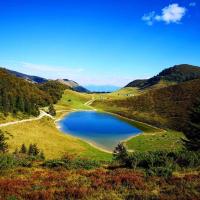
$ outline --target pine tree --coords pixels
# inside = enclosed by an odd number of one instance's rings
[[[39,153],[40,152],[36,144],[30,144],[28,152],[29,155],[33,156],[37,156]]]
[[[33,155],[34,151],[32,143],[31,145],[30,143],[28,151],[28,155]]]
[[[22,144],[21,148],[19,152],[20,153],[26,154],[27,153],[27,149],[25,145],[26,144]]]
[[[124,165],[126,165],[127,160],[128,156],[128,154],[127,150],[123,144],[121,143],[119,143],[117,147],[115,149],[113,153],[113,155],[114,159]]]
[[[24,101],[22,97],[23,96],[19,96],[17,100],[17,109],[18,107],[19,111],[24,112],[24,107],[25,109],[24,102]]]
[[[48,112],[50,115],[55,116],[56,115],[56,111],[52,103],[51,105],[50,103],[49,107],[49,111]]]
[[[39,149],[36,144],[33,144],[33,155],[36,156],[40,153]]]
[[[7,139],[2,131],[0,129],[0,153],[4,153],[7,152],[8,148],[8,146],[6,142]]]
[[[188,122],[188,126],[186,130],[184,131],[186,138],[187,139],[183,140],[185,145],[188,150],[196,151],[200,151],[200,100],[199,98],[197,102],[192,109],[190,116],[190,121]]]

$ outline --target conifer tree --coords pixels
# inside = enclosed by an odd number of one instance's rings
[[[33,149],[33,145],[31,144],[30,143],[28,151],[28,155],[33,155],[34,150]]]
[[[128,156],[128,152],[124,145],[121,143],[119,143],[117,147],[115,149],[113,153],[113,155],[114,159],[118,161],[122,164],[126,165],[127,160]]]
[[[36,144],[33,144],[33,155],[36,156],[38,155],[40,151],[39,150],[39,149]]]
[[[27,153],[27,149],[25,145],[26,144],[22,144],[19,154],[20,153],[26,154]]]
[[[53,116],[57,115],[56,114],[56,111],[53,105],[54,104],[50,104],[48,113]]]
[[[37,156],[39,153],[40,152],[36,144],[30,144],[28,152],[29,155],[33,156]]]
[[[198,99],[198,100],[192,109],[190,116],[190,121],[188,122],[188,126],[186,130],[184,131],[186,138],[187,139],[183,140],[185,145],[188,150],[196,151],[200,151],[200,99]]]
[[[8,148],[8,146],[6,142],[7,138],[6,138],[4,133],[0,130],[0,153],[4,153],[7,152]]]

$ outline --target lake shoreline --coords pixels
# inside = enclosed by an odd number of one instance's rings
[[[80,111],[89,112],[98,112],[94,110],[86,110],[80,109],[78,110],[71,110],[70,112],[70,110],[65,113],[60,117],[54,121],[56,128],[61,132],[65,134],[67,134],[84,142],[85,142],[91,146],[103,152],[107,153],[112,154],[113,152],[103,148],[104,147],[100,147],[96,144],[92,142],[85,139],[83,139],[79,137],[77,137],[69,133],[64,133],[61,129],[60,125],[58,124],[59,122],[60,121],[65,117],[69,115],[71,113]]]
[[[111,151],[105,148],[100,146],[94,142],[88,140],[83,138],[77,137],[67,132],[65,133],[65,132],[61,130],[61,126],[59,125],[59,121],[60,121],[71,113],[82,111],[85,112],[93,112],[106,113],[116,117],[119,119],[123,119],[124,117],[121,116],[113,113],[100,111],[94,110],[75,109],[71,110],[70,110],[65,113],[64,112],[62,116],[55,120],[55,122],[56,128],[63,133],[66,134],[67,134],[81,140],[82,141],[86,142],[86,143],[95,148],[101,151],[111,154],[114,152],[112,151]],[[119,143],[123,143],[143,133],[141,129],[141,132],[136,134],[135,136],[134,134],[127,138],[119,141]],[[128,120],[131,121],[131,119]],[[132,126],[134,125],[132,124],[131,124]]]

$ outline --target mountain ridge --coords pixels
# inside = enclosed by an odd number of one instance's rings
[[[29,82],[37,84],[42,84],[53,80],[48,79],[38,76],[32,75],[28,75],[23,73],[8,69],[4,68],[0,68],[5,70],[10,74],[17,76],[15,77],[21,78]],[[89,90],[88,90],[82,86],[80,85],[76,82],[72,80],[66,79],[58,79],[55,81],[57,81],[72,88],[74,90],[78,92],[89,92]]]
[[[152,77],[148,79],[141,79],[135,80],[127,84],[125,87],[137,87],[142,90],[147,89],[154,86],[160,82],[161,81],[168,83],[167,86],[171,83],[171,84],[180,83],[191,80],[195,79],[200,78],[200,67],[198,66],[191,65],[187,64],[182,64],[178,65],[175,65],[172,67],[167,68],[163,70],[155,76]]]

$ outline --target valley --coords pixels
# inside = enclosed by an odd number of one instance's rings
[[[75,91],[59,81],[48,81],[42,84],[28,83],[27,88],[33,87],[37,94],[44,96],[30,97],[28,93],[24,93],[21,98],[16,92],[9,96],[11,102],[20,98],[25,100],[20,105],[18,99],[15,105],[8,107],[2,102],[2,108],[0,130],[6,137],[7,152],[0,154],[0,168],[2,172],[0,179],[0,195],[7,198],[11,195],[24,199],[41,199],[54,199],[57,192],[59,199],[65,199],[67,194],[72,199],[96,198],[95,194],[101,194],[103,199],[109,196],[104,192],[107,186],[114,199],[123,199],[130,193],[134,184],[140,185],[135,189],[143,199],[145,194],[149,198],[154,197],[159,199],[163,196],[171,198],[169,194],[165,196],[161,191],[154,193],[156,187],[154,178],[162,183],[159,187],[165,192],[171,187],[181,183],[184,188],[191,187],[198,187],[199,173],[199,152],[186,151],[184,141],[189,137],[183,133],[190,116],[188,110],[196,103],[196,94],[200,94],[199,88],[199,77],[179,83],[159,81],[153,86],[141,88],[141,84],[122,88],[111,93],[87,93]],[[39,188],[38,190],[27,188],[22,192],[24,178],[28,179],[30,183]],[[39,107],[34,104],[34,113],[26,109],[27,98],[34,102],[38,102]],[[28,81],[7,75],[7,84],[14,79],[25,85]],[[196,199],[196,190],[184,189],[182,198],[188,193]],[[35,145],[37,154],[30,153],[30,145]],[[59,185],[69,184],[73,184],[67,189],[61,189]],[[9,181],[12,185],[9,190],[5,183]],[[61,181],[59,173],[66,177]],[[14,181],[20,181],[17,189]],[[112,181],[113,185],[107,182],[104,178]],[[18,90],[18,84],[11,89]],[[12,108],[19,109],[16,114]],[[47,185],[46,179],[52,180]],[[10,109],[5,113],[5,107]],[[184,182],[188,177],[190,182]],[[122,193],[117,192],[120,187]],[[67,192],[65,196],[61,191]],[[97,189],[95,184],[100,184]],[[76,189],[75,193],[70,191]],[[142,184],[145,184],[145,191]],[[45,99],[44,103],[40,99]],[[172,181],[170,185],[167,181]],[[91,193],[88,188],[92,188]],[[4,97],[2,92],[2,101]],[[172,182],[176,179],[176,183]]]

